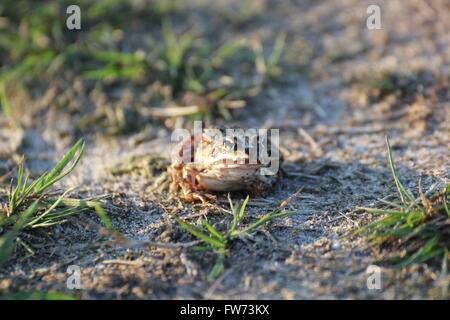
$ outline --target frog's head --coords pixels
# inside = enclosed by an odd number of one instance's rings
[[[230,168],[244,166],[260,166],[257,157],[257,144],[251,142],[246,136],[237,134],[235,135],[230,135],[224,134],[224,131],[219,129],[205,129],[198,144],[196,145],[195,158],[195,162],[206,167],[211,166],[229,167]]]

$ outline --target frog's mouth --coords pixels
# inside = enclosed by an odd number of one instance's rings
[[[200,172],[197,176],[197,181],[200,187],[206,190],[223,192],[224,191],[235,191],[244,189],[256,180],[259,174],[258,171],[261,167],[261,165],[240,164],[225,164],[214,166],[214,168],[204,172]]]

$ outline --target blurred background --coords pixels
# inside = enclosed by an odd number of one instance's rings
[[[369,30],[366,26],[368,1],[287,1],[257,0],[249,2],[233,1],[202,1],[156,0],[50,1],[4,0],[0,5],[0,76],[3,116],[1,121],[26,128],[53,129],[54,139],[67,139],[66,146],[81,134],[121,135],[135,133],[149,127],[173,128],[186,125],[186,120],[203,119],[209,124],[241,120],[252,125],[268,120],[267,115],[278,120],[326,118],[337,118],[344,108],[332,106],[308,87],[310,82],[322,84],[319,88],[330,99],[340,99],[330,104],[356,107],[364,114],[382,114],[393,111],[401,104],[414,102],[422,96],[432,97],[439,102],[448,100],[449,47],[448,30],[448,1],[414,0],[403,6],[400,1],[376,1],[382,8],[382,30]],[[73,3],[81,8],[81,30],[68,30],[66,9]],[[271,106],[260,106],[267,96],[274,101]],[[375,103],[379,104],[375,109],[366,109]]]
[[[184,119],[202,119],[213,123],[216,119],[231,120],[236,109],[245,108],[248,99],[257,95],[270,81],[287,77],[293,73],[305,73],[313,51],[309,42],[300,38],[287,45],[287,30],[276,23],[266,26],[271,10],[275,4],[267,1],[256,1],[245,4],[238,2],[179,1],[137,0],[129,1],[115,0],[93,1],[7,1],[0,3],[0,55],[1,59],[0,80],[2,84],[3,111],[11,124],[34,128],[57,127],[59,138],[78,133],[98,133],[110,135],[119,135],[137,132],[150,124],[158,125],[162,124],[169,128],[183,125]],[[66,8],[75,3],[81,8],[81,30],[68,30]],[[287,46],[292,50],[288,55]]]

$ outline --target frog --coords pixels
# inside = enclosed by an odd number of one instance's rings
[[[259,139],[249,139],[242,135],[227,135],[227,128],[205,128],[200,136],[192,135],[174,151],[180,158],[188,152],[191,161],[173,161],[168,168],[169,175],[171,179],[170,190],[179,193],[180,197],[190,202],[200,202],[204,203],[216,198],[211,192],[216,193],[243,191],[258,196],[266,196],[273,188],[280,177],[281,169],[273,174],[263,174],[262,170],[268,167],[267,161],[262,161],[258,155],[262,152],[269,156],[273,154],[273,148],[277,147],[271,144],[271,139],[267,137],[267,144],[258,143]],[[280,154],[277,148],[276,155]]]

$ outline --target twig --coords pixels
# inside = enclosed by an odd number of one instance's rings
[[[381,126],[379,127],[368,127],[370,128],[364,127],[331,127],[329,131],[330,134],[366,134],[383,132],[388,130],[388,128]]]
[[[300,127],[297,131],[310,145],[314,154],[319,157],[323,155],[323,151],[319,144],[312,138],[312,136],[303,129],[301,128]]]
[[[208,109],[208,106],[203,106],[194,105],[190,106],[174,106],[170,107],[160,108],[153,107],[140,110],[140,113],[145,116],[156,117],[180,117],[195,114]]]
[[[301,193],[301,192],[304,188],[305,187],[301,187],[298,191],[291,195],[289,198],[285,200],[280,204],[280,208],[284,207],[285,206]]]

